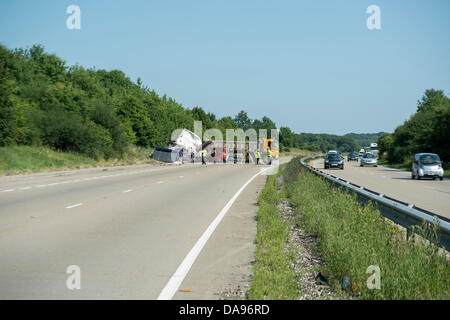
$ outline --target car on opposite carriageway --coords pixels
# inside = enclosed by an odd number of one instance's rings
[[[365,149],[363,148],[362,147],[359,151],[359,157],[362,157],[365,153]]]
[[[412,164],[412,179],[416,178],[419,180],[424,177],[430,177],[434,179],[439,178],[442,182],[443,178],[443,172],[442,163],[438,155],[433,153],[417,153],[414,157]]]
[[[337,153],[330,153],[325,157],[324,164],[324,168],[326,169],[333,168],[337,168],[344,169],[344,159],[341,154]]]
[[[361,167],[368,166],[372,166],[377,167],[378,165],[377,157],[373,154],[369,152],[367,152],[361,157],[360,161],[360,165]]]
[[[356,154],[356,151],[352,151],[348,154],[347,159],[347,161],[354,161],[352,160],[358,161],[359,157],[357,152]]]

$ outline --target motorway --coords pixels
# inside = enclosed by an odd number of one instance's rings
[[[253,258],[257,208],[255,202],[266,178],[262,175],[257,176],[240,194],[202,249],[196,252],[198,256],[190,269],[182,266],[206,231],[244,184],[261,171],[266,166],[209,164],[206,166],[187,164],[180,166],[156,166],[148,165],[119,168],[82,170],[66,172],[0,177],[0,299],[159,299],[181,268],[186,272],[173,294],[162,296],[175,299],[216,299],[227,283],[250,284],[251,262]],[[345,170],[323,169],[323,160],[314,160],[314,166],[334,175],[368,188],[450,218],[450,180],[411,180],[409,172],[383,167],[361,167],[355,162],[345,162]],[[70,265],[79,266],[81,271],[81,290],[69,290],[65,284],[70,275],[66,271]],[[190,289],[186,293],[180,292],[178,288]]]
[[[62,173],[4,177],[0,179],[0,299],[157,299],[185,257],[218,214],[242,186],[265,167],[252,165],[198,165],[186,164],[181,166],[141,166],[100,170],[84,170]],[[72,265],[80,266],[81,274],[81,290],[69,290],[66,285],[68,277],[67,268]],[[257,190],[252,190],[252,196],[245,198],[254,206]],[[257,180],[260,189],[264,183],[265,177],[260,175]],[[228,247],[234,248],[231,239]],[[253,243],[253,239],[245,239],[249,243]]]
[[[319,159],[312,161],[314,167],[322,170],[322,171],[385,195],[407,203],[412,204],[442,216],[450,218],[450,179],[444,179],[443,181],[430,179],[414,180],[411,179],[411,172],[390,168],[384,166],[372,167],[360,167],[359,162],[353,161],[348,162],[345,157],[344,170],[336,169],[324,169],[323,159]]]

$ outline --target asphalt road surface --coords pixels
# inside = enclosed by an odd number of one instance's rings
[[[439,215],[450,218],[450,179],[444,179],[443,181],[430,179],[414,180],[411,179],[411,172],[382,166],[374,167],[360,167],[359,162],[353,161],[348,162],[345,157],[344,170],[336,169],[324,169],[323,159],[313,161],[315,167],[320,169],[325,172],[359,185],[402,201],[430,211]]]
[[[239,189],[265,166],[245,165],[187,165],[167,167],[142,166],[107,170],[89,170],[57,174],[41,174],[18,177],[0,177],[0,299],[156,299],[185,257],[205,230]],[[66,283],[72,274],[67,272],[68,267],[73,265],[80,267],[81,290],[69,290]]]

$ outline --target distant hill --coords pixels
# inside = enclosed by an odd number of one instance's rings
[[[344,135],[345,137],[349,137],[353,139],[360,147],[366,147],[370,145],[370,143],[377,142],[379,137],[383,134],[383,132],[379,132],[377,133],[360,133],[362,134],[354,133],[349,133]]]

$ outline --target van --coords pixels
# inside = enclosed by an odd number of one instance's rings
[[[365,153],[365,148],[364,150],[363,148],[359,150],[359,157],[361,158]]]

